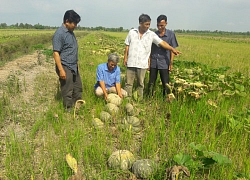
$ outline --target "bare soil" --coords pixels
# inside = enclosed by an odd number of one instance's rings
[[[6,143],[6,139],[13,135],[17,138],[21,138],[25,137],[32,125],[32,122],[35,122],[36,118],[43,114],[48,110],[48,106],[46,106],[49,102],[55,101],[55,94],[57,93],[58,83],[58,79],[54,69],[54,60],[43,55],[41,51],[37,51],[32,54],[26,55],[9,62],[0,68],[0,97],[3,97],[8,102],[4,114],[4,122],[0,122],[0,180],[6,179],[5,172],[5,157],[7,152]],[[9,93],[8,90],[9,89],[17,90],[17,93]],[[10,81],[14,81],[14,85],[9,83]]]

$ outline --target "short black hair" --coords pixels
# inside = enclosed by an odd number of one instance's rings
[[[139,17],[139,23],[141,23],[150,22],[151,20],[150,16],[146,14],[141,14]]]
[[[81,21],[81,17],[73,10],[69,10],[65,12],[64,16],[63,23],[66,23],[67,19],[69,23],[72,23],[73,22],[77,24]]]
[[[157,21],[158,23],[162,21],[163,19],[166,23],[167,21],[167,16],[163,15],[159,15],[161,16],[158,16]]]

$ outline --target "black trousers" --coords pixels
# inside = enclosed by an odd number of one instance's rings
[[[168,83],[169,83],[169,71],[168,69],[164,69],[150,68],[150,74],[148,86],[148,91],[149,95],[153,95],[153,91],[155,87],[155,83],[157,78],[158,72],[159,71],[160,76],[162,84],[163,90],[163,96],[165,96],[167,92],[168,95],[170,92],[169,88],[165,85]]]
[[[66,108],[70,108],[74,105],[77,100],[82,99],[82,83],[81,78],[79,74],[79,72],[76,74],[71,70],[67,67],[63,65],[66,75],[66,79],[64,80],[60,78],[59,79],[60,83],[61,93],[63,100],[63,106]],[[56,71],[59,77],[59,71],[57,67],[56,66]]]

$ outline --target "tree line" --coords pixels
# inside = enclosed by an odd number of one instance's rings
[[[45,26],[38,23],[38,24],[33,25],[26,23],[18,23],[10,25],[8,25],[5,23],[0,23],[0,29],[56,29],[59,27],[57,26]],[[210,33],[219,34],[226,34],[230,35],[232,34],[245,35],[249,36],[250,35],[250,31],[244,32],[230,32],[215,30],[216,31],[202,30],[190,30],[176,29],[178,30],[174,30],[174,32],[179,33],[186,33],[191,34],[189,33],[200,34],[212,34]],[[79,30],[94,31],[103,31],[118,32],[129,31],[129,29],[125,29],[122,27],[112,28],[100,26],[94,27],[83,27],[79,25],[78,25],[77,29]],[[156,29],[153,29],[151,28],[152,31],[156,31]]]
[[[7,25],[7,23],[0,23],[0,29],[55,29],[59,28],[56,26],[45,26],[38,23],[38,24],[33,25],[26,23],[18,23],[10,25]],[[120,32],[124,31],[123,27],[113,28],[108,28],[100,26],[96,27],[81,27],[79,24],[77,28],[79,30],[83,30],[92,31],[94,30],[98,31],[102,30],[103,31],[107,31]]]

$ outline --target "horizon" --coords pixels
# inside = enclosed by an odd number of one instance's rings
[[[64,14],[66,10],[73,9],[81,16],[81,22],[78,24],[83,27],[96,27],[100,26],[105,27],[122,27],[125,29],[130,29],[139,25],[138,20],[139,17],[142,13],[147,14],[151,17],[151,28],[156,28],[156,20],[159,15],[162,14],[166,15],[168,19],[167,29],[179,29],[205,31],[245,32],[250,31],[250,0],[213,0],[207,1],[203,0],[199,1],[193,0],[188,1],[180,0],[177,2],[169,0],[139,0],[135,1],[129,0],[125,1],[121,0],[90,0],[76,0],[73,2],[53,0],[25,0],[21,1],[9,0],[1,3],[0,10],[0,22],[6,22],[9,24],[14,24],[20,22],[26,22],[29,24],[44,24],[57,27],[62,24]]]

